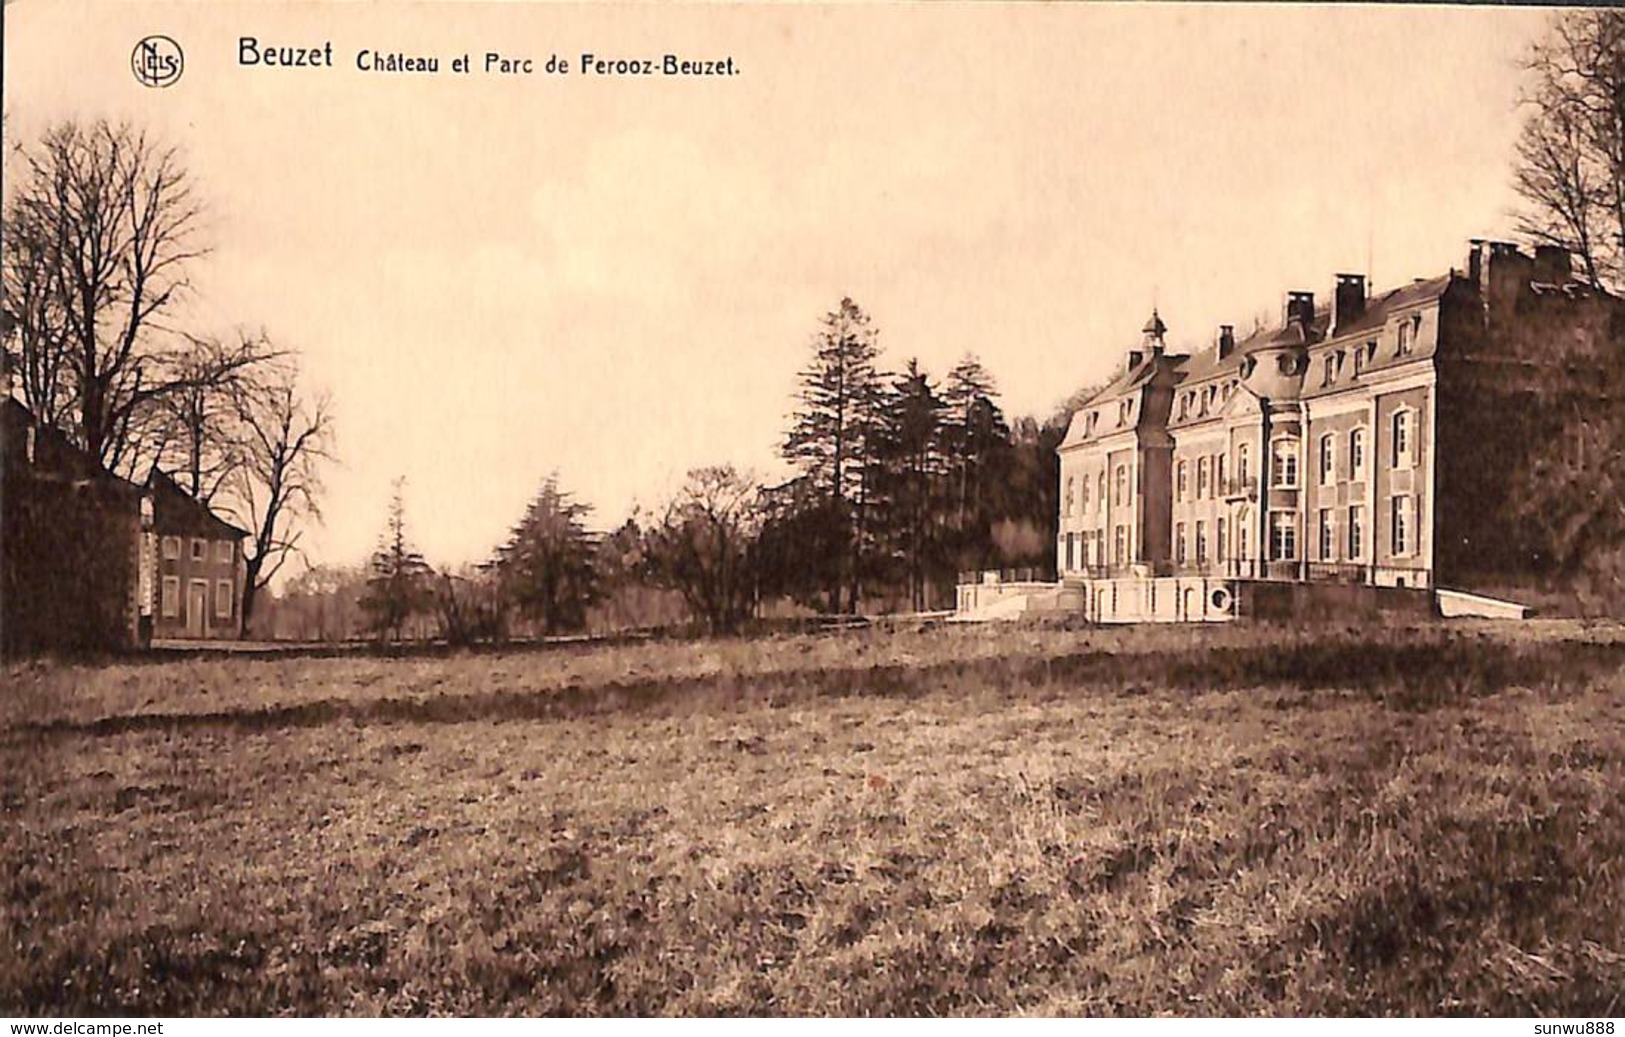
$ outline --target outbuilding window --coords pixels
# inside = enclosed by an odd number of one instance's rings
[[[228,619],[232,616],[233,598],[233,584],[231,580],[222,579],[215,582],[215,614],[217,618]]]

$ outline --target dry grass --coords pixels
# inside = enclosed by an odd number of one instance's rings
[[[0,1013],[1231,1014],[1618,1013],[1625,976],[1625,639],[1619,628],[1551,624],[1300,632],[1253,627],[1093,631],[967,628],[433,659],[261,659],[13,669],[0,680],[5,955],[0,955]]]

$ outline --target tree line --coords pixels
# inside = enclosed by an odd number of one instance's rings
[[[296,350],[276,343],[264,332],[191,330],[183,326],[196,270],[210,253],[205,201],[180,152],[127,123],[101,121],[56,123],[31,143],[8,143],[3,218],[5,245],[0,283],[6,376],[37,419],[61,432],[112,473],[140,482],[157,468],[192,495],[248,532],[242,616],[251,622],[260,594],[298,549],[303,526],[319,517],[322,465],[332,457],[335,418],[329,396],[306,387]]]
[[[682,623],[722,634],[774,615],[949,608],[959,571],[1019,567],[1047,571],[1052,564],[1057,478],[1055,448],[1066,430],[1066,407],[1046,420],[1005,418],[994,378],[975,356],[966,356],[938,380],[911,357],[896,371],[883,366],[874,320],[849,297],[818,320],[779,447],[794,476],[773,484],[728,464],[694,468],[674,495],[608,531],[594,530],[591,511],[549,474],[506,539],[483,562],[454,571],[434,569],[412,545],[406,529],[403,483],[398,482],[378,545],[364,570],[328,571],[291,586],[283,598],[290,636],[432,637],[467,642]]]

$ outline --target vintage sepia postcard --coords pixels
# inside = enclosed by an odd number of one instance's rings
[[[1611,1034],[1625,998],[1625,14],[1602,8],[1156,3],[406,3],[6,0],[4,10],[3,419],[0,430],[0,1009],[18,1033],[156,1033],[197,1016],[1517,1017],[1540,1033]],[[75,1028],[119,1016],[142,1030]]]

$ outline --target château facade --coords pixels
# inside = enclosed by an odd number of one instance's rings
[[[1208,348],[1175,354],[1166,345],[1167,328],[1155,311],[1115,379],[1076,410],[1061,446],[1057,566],[1063,588],[1082,593],[1081,605],[1095,618],[1203,619],[1228,614],[1251,581],[1398,588],[1504,586],[1540,557],[1541,545],[1519,527],[1509,471],[1528,466],[1531,452],[1559,450],[1556,415],[1540,416],[1557,386],[1565,413],[1595,393],[1594,406],[1615,405],[1586,373],[1618,363],[1623,324],[1619,301],[1574,279],[1567,251],[1542,246],[1531,257],[1508,243],[1473,241],[1464,268],[1371,295],[1363,275],[1341,274],[1324,303],[1308,290],[1287,293],[1281,323],[1238,340],[1232,327],[1222,325]]]

